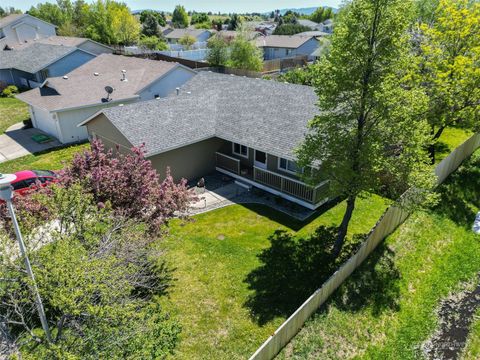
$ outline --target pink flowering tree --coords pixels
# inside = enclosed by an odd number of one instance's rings
[[[174,215],[184,215],[190,202],[195,200],[195,196],[187,187],[186,180],[175,183],[167,167],[165,180],[161,180],[157,172],[152,166],[150,161],[145,159],[145,152],[144,147],[133,148],[129,154],[115,153],[111,150],[105,151],[103,144],[99,141],[93,141],[91,148],[75,155],[71,163],[66,166],[59,174],[59,179],[56,186],[68,188],[79,183],[86,193],[92,194],[95,202],[102,208],[107,202],[115,213],[124,217],[136,219],[147,224],[151,232],[158,232]],[[29,218],[29,221],[19,221],[31,225],[24,229],[27,232],[51,219],[54,214],[45,204],[41,197],[49,196],[50,188],[36,187],[23,196],[14,196],[14,202],[20,220]],[[0,204],[0,222],[6,229],[10,229],[10,219],[6,210],[5,204]]]
[[[167,167],[166,176],[163,182],[149,160],[144,159],[145,151],[143,146],[134,148],[129,154],[115,153],[111,150],[105,151],[102,141],[92,141],[91,149],[75,155],[70,165],[60,172],[60,186],[68,186],[74,183],[81,183],[88,192],[92,193],[96,202],[102,207],[108,201],[113,210],[123,216],[131,218],[136,218],[149,224],[151,230],[157,231],[176,214],[183,214],[187,209],[189,204],[194,198],[193,193],[188,190],[186,180],[182,179],[179,183],[175,183]]]

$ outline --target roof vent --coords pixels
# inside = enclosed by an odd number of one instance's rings
[[[65,75],[64,74],[63,79],[67,80],[69,78],[67,77],[69,76]]]
[[[122,70],[122,77],[121,81],[128,82],[128,79],[126,77],[126,70]]]
[[[94,72],[94,76],[99,76],[99,73],[98,72]]]
[[[192,93],[189,91],[186,93],[189,95]]]
[[[178,86],[176,89],[176,93],[178,96],[180,92],[180,88]]]

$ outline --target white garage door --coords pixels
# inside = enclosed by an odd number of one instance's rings
[[[33,123],[35,127],[54,137],[58,139],[57,129],[56,126],[55,121],[52,117],[52,114],[47,111],[37,108],[33,108],[32,113],[34,119]]]

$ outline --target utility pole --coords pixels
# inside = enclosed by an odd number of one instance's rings
[[[27,273],[32,282],[32,289],[34,293],[35,301],[40,320],[48,342],[52,343],[52,340],[47,321],[43,305],[27,253],[23,239],[15,214],[12,202],[13,194],[11,184],[16,178],[16,176],[11,174],[0,174],[0,198],[6,202],[8,210],[12,220],[12,222],[19,246],[21,255],[24,259]]]

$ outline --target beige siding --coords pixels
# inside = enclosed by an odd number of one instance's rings
[[[149,158],[151,160],[154,167],[163,178],[167,167],[170,167],[172,176],[177,181],[183,178],[189,180],[193,180],[209,174],[215,170],[215,152],[219,150],[224,140],[213,138],[190,145],[153,156]]]
[[[61,132],[59,135],[59,140],[63,143],[75,142],[87,139],[87,132],[84,126],[78,128],[78,125],[102,109],[114,106],[118,106],[118,103],[109,103],[105,104],[82,108],[74,109],[62,112],[58,112],[59,124]],[[132,100],[130,101],[125,101],[124,104],[129,104],[138,100]]]
[[[96,118],[87,123],[86,127],[89,137],[91,138],[96,136],[97,137],[104,141],[106,148],[114,148],[116,144],[126,148],[132,148],[132,145],[118,129],[114,127],[104,114],[99,114]]]

